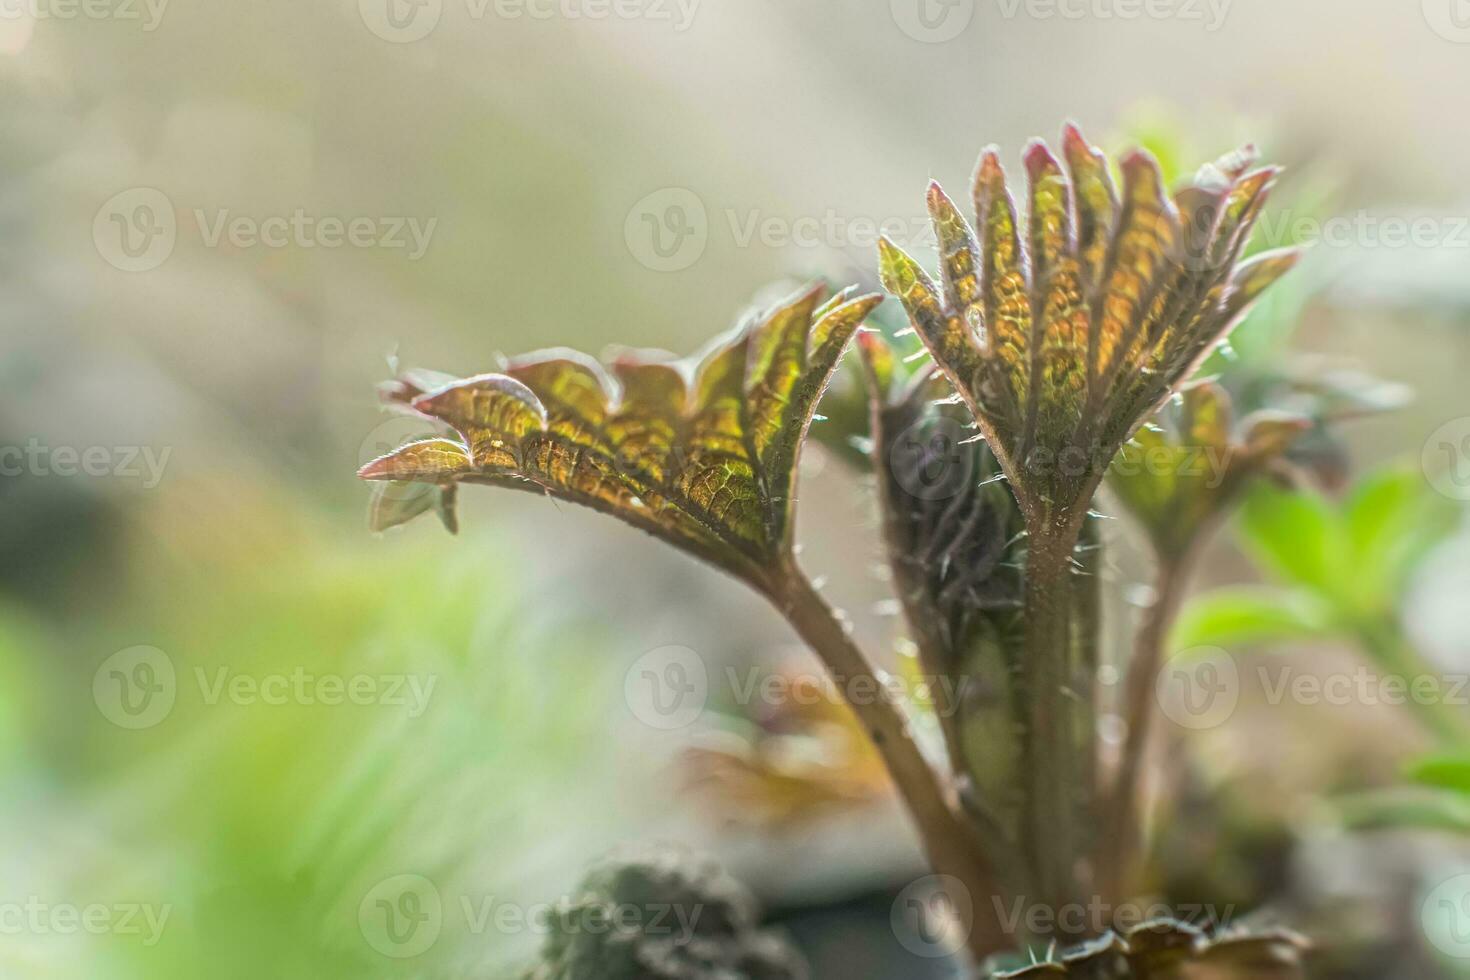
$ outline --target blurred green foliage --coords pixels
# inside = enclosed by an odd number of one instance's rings
[[[0,770],[13,788],[0,805],[0,826],[52,814],[23,866],[9,881],[49,903],[140,902],[170,909],[160,939],[150,946],[140,935],[25,935],[0,943],[0,974],[109,978],[459,976],[469,969],[506,969],[535,945],[538,937],[472,929],[474,917],[458,914],[489,897],[538,899],[566,882],[554,846],[556,821],[574,816],[576,792],[565,779],[588,764],[620,684],[603,629],[567,613],[552,618],[527,614],[514,570],[483,559],[505,545],[485,535],[451,551],[426,535],[380,540],[314,535],[276,549],[264,563],[197,554],[161,560],[146,588],[128,590],[116,623],[87,622],[47,635],[17,611],[0,616]],[[174,664],[177,692],[173,710],[151,729],[115,728],[91,702],[91,672],[120,636],[147,636]],[[431,950],[401,962],[374,949],[358,913],[376,883],[407,872],[433,881],[444,900],[443,933]],[[329,703],[310,678],[374,678],[374,703]],[[277,703],[221,680],[305,677],[307,695]],[[587,684],[555,685],[557,677],[582,677]],[[428,699],[414,706],[413,685]]]

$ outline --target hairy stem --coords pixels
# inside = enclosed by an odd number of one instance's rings
[[[1081,845],[1077,803],[1085,770],[1084,761],[1078,757],[1074,699],[1089,699],[1093,692],[1072,690],[1073,555],[1080,530],[1080,521],[1065,517],[1038,523],[1030,528],[1024,597],[1025,643],[1024,676],[1025,696],[1030,707],[1025,744],[1025,847],[1036,893],[1030,897],[1055,909],[1085,899],[1079,878],[1087,856]]]
[[[1193,559],[1191,550],[1176,554],[1158,553],[1153,599],[1143,610],[1126,679],[1122,710],[1128,729],[1114,782],[1109,794],[1106,831],[1107,855],[1103,881],[1111,901],[1120,902],[1127,898],[1132,870],[1143,844],[1143,834],[1138,824],[1140,783],[1154,712],[1158,672],[1164,663],[1167,638],[1183,598]]]
[[[901,797],[915,823],[926,856],[936,873],[953,878],[964,894],[950,896],[956,907],[973,909],[973,922],[965,943],[977,964],[1010,946],[996,914],[991,898],[998,894],[995,878],[970,826],[966,823],[948,782],[937,774],[916,743],[903,708],[888,698],[887,691],[844,624],[793,561],[789,561],[768,588],[768,594],[800,636],[847,689],[857,683],[877,692],[879,696],[849,705],[878,750]]]

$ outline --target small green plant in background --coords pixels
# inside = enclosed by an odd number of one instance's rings
[[[1405,770],[1416,791],[1375,791],[1339,800],[1348,823],[1361,827],[1422,826],[1470,833],[1470,718],[1440,678],[1441,670],[1423,659],[1406,632],[1401,608],[1412,578],[1434,546],[1450,537],[1463,516],[1457,506],[1432,490],[1417,469],[1389,464],[1363,475],[1337,502],[1315,493],[1289,493],[1270,486],[1257,487],[1246,499],[1236,529],[1242,545],[1274,585],[1225,587],[1196,596],[1182,612],[1171,639],[1173,649],[1292,642],[1334,641],[1352,648],[1377,676],[1403,689],[1392,700],[1415,720],[1432,749]]]
[[[458,378],[408,373],[383,388],[389,405],[439,430],[366,465],[360,475],[388,486],[390,502],[416,482],[430,485],[451,528],[455,491],[467,482],[545,493],[608,513],[722,569],[763,594],[834,674],[887,691],[874,660],[800,567],[794,546],[797,461],[819,400],[853,337],[859,336],[869,393],[868,462],[878,475],[887,557],[923,672],[953,680],[959,703],[920,706],[888,696],[851,705],[882,758],[954,907],[974,910],[960,933],[975,963],[1027,945],[1047,951],[1038,973],[1162,978],[1188,962],[1218,978],[1299,977],[1301,944],[1292,935],[1210,936],[1160,922],[1118,938],[1065,922],[1037,933],[1007,929],[993,910],[1016,901],[1054,909],[1125,901],[1139,856],[1135,782],[1152,699],[1130,697],[1125,720],[1134,733],[1123,765],[1108,766],[1098,735],[1100,661],[1098,491],[1109,473],[1156,546],[1163,600],[1141,634],[1129,690],[1150,690],[1189,554],[1256,476],[1269,472],[1310,422],[1288,415],[1255,415],[1232,425],[1224,394],[1189,382],[1259,296],[1297,262],[1292,250],[1243,257],[1276,171],[1256,168],[1250,148],[1220,158],[1172,195],[1151,155],[1131,152],[1117,170],[1070,125],[1058,159],[1039,141],[1026,151],[1029,209],[1018,215],[996,152],[984,153],[974,184],[975,229],[937,183],[927,193],[940,253],[939,279],[887,240],[880,245],[879,274],[925,347],[926,361],[910,370],[879,335],[861,330],[882,297],[810,288],[746,322],[690,360],[630,351],[602,363],[565,350],[520,357],[494,373]],[[1222,454],[1223,481],[1193,480],[1179,455],[1194,447]],[[433,504],[375,510],[378,527],[403,521]],[[930,758],[915,733],[921,725],[942,733],[943,758]],[[1144,428],[1157,411],[1182,396],[1182,414]],[[1101,946],[1057,952],[1088,940]]]

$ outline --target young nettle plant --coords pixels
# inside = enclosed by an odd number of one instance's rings
[[[602,364],[569,350],[515,358],[500,371],[461,379],[410,373],[384,387],[389,403],[444,425],[446,434],[406,445],[362,468],[360,476],[388,484],[373,509],[377,527],[398,523],[435,505],[451,528],[457,486],[473,482],[550,494],[614,515],[730,573],[765,595],[835,675],[875,681],[879,670],[799,566],[793,546],[796,464],[817,403],[851,340],[858,334],[870,392],[870,437],[893,579],[925,671],[954,680],[961,704],[932,706],[946,747],[942,760],[928,758],[916,736],[917,706],[882,699],[851,705],[885,762],[939,878],[974,915],[966,940],[976,960],[1030,942],[1094,940],[1086,930],[1038,936],[1007,934],[996,910],[1024,902],[1056,909],[1122,901],[1117,854],[1133,859],[1132,780],[1104,770],[1098,736],[1098,543],[1093,502],[1111,462],[1158,409],[1175,396],[1261,292],[1294,264],[1293,252],[1239,260],[1274,176],[1242,150],[1202,169],[1193,184],[1170,196],[1154,159],[1138,151],[1120,161],[1120,190],[1103,155],[1068,126],[1061,163],[1038,141],[1026,151],[1030,209],[1020,221],[995,151],[984,153],[975,181],[976,232],[936,183],[927,196],[940,248],[939,281],[887,240],[880,245],[881,281],[901,302],[933,362],[909,373],[881,336],[861,328],[882,297],[808,289],[685,361],[631,351]],[[976,432],[946,459],[898,450],[957,426]],[[1173,963],[1222,947],[1188,935],[1165,959]],[[963,458],[963,479],[939,491],[932,469]],[[1112,939],[1116,976],[1166,975],[1127,969],[1128,940]],[[1295,963],[1295,945],[1266,939],[1272,962]],[[1128,723],[1141,729],[1150,704],[1130,704]],[[1221,976],[1288,976],[1241,967]],[[431,495],[403,494],[408,483],[430,484]],[[1175,519],[1169,534],[1196,533]]]

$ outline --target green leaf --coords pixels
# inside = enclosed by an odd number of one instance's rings
[[[1421,784],[1438,788],[1452,790],[1461,794],[1470,795],[1470,755],[1450,754],[1442,754],[1421,759],[1410,765],[1407,771],[1409,778]]]
[[[412,443],[366,465],[359,473],[366,480],[427,482],[450,488],[460,483],[481,483],[546,493],[613,515],[756,583],[790,548],[797,457],[817,402],[852,336],[881,297],[840,294],[822,305],[824,289],[813,286],[725,339],[691,362],[629,352],[604,365],[573,351],[549,351],[514,359],[504,371],[455,380],[424,391],[413,375],[386,386],[387,397],[451,428],[458,436]],[[440,514],[452,525],[452,496]],[[395,523],[413,514],[392,514]]]
[[[1313,594],[1303,591],[1281,591],[1244,587],[1218,589],[1191,600],[1180,613],[1170,637],[1170,649],[1178,651],[1201,646],[1227,646],[1307,638],[1327,634],[1334,628],[1332,607]]]
[[[1424,487],[1423,476],[1416,471],[1394,467],[1381,469],[1367,475],[1356,485],[1343,507],[1350,548],[1355,562],[1369,562],[1381,559],[1413,524],[1419,511]]]
[[[1309,426],[1308,421],[1279,413],[1259,412],[1241,424],[1242,434],[1236,435],[1231,400],[1223,388],[1213,382],[1203,381],[1190,384],[1154,416],[1154,424],[1140,429],[1118,452],[1109,469],[1109,483],[1116,497],[1148,533],[1157,553],[1165,558],[1184,554],[1234,503],[1253,477],[1275,464]]]
[[[1246,497],[1238,526],[1244,545],[1254,558],[1288,583],[1303,585],[1329,596],[1341,596],[1341,582],[1354,571],[1348,565],[1350,555],[1337,514],[1323,497],[1314,493],[1289,491],[1265,483],[1254,486]]]
[[[1356,830],[1369,830],[1394,828],[1405,829],[1438,830],[1470,835],[1470,803],[1456,794],[1415,790],[1393,789],[1358,794],[1337,800],[1337,807],[1347,827]]]
[[[1358,593],[1366,601],[1389,600],[1398,595],[1405,577],[1429,547],[1445,539],[1459,519],[1455,505],[1431,491],[1417,468],[1388,465],[1367,475],[1355,486],[1342,508]]]

